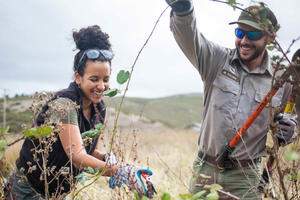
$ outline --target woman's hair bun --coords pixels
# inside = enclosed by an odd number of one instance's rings
[[[83,50],[95,48],[102,49],[110,50],[111,49],[111,45],[108,39],[109,39],[109,35],[104,32],[102,32],[101,28],[97,25],[92,25],[94,26],[89,26],[86,28],[82,28],[78,31],[73,31],[73,38],[76,45],[76,48],[80,50],[81,51],[85,51]]]

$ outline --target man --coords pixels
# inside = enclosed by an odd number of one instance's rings
[[[197,28],[195,15],[192,0],[165,0],[172,7],[171,18],[171,29],[178,44],[185,55],[199,72],[204,83],[204,105],[203,120],[199,140],[199,151],[193,165],[193,174],[190,185],[190,192],[194,194],[202,190],[204,185],[215,183],[220,184],[225,191],[244,199],[261,199],[261,194],[256,190],[260,177],[260,157],[267,155],[264,151],[269,122],[269,108],[267,107],[263,110],[236,146],[233,152],[229,155],[229,159],[225,160],[226,166],[224,170],[220,170],[217,166],[216,159],[224,146],[230,142],[236,133],[248,118],[271,88],[271,82],[274,69],[271,65],[270,59],[265,47],[274,40],[277,23],[276,17],[270,9],[253,6],[242,12],[238,20],[230,24],[238,24],[235,30],[236,42],[235,40],[236,49],[225,48],[207,40]],[[280,133],[278,134],[287,144],[296,132],[296,123],[289,118],[279,122]],[[291,85],[285,84],[272,99],[272,107],[284,106],[291,92]],[[269,26],[265,26],[259,19],[269,22]],[[209,175],[209,179],[203,178],[202,174]]]

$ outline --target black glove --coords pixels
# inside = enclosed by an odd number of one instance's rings
[[[193,9],[192,0],[165,0],[167,3],[172,9],[176,14],[176,15],[181,16],[187,15],[192,12]]]
[[[296,139],[295,128],[296,130],[296,124],[293,120],[289,119],[281,119],[280,118],[278,127],[280,130],[275,135],[278,139],[279,145],[282,146],[288,144],[292,142]]]

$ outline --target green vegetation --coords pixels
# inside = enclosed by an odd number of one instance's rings
[[[134,98],[126,97],[124,104],[121,111],[126,114],[134,114],[138,116],[142,116],[152,121],[158,121],[171,128],[183,128],[196,122],[200,123],[202,119],[203,105],[203,94],[185,94],[183,95],[178,95],[161,98],[152,99],[140,98]],[[109,98],[105,99],[106,103],[109,107],[117,108],[120,102],[120,98],[119,97],[115,98]]]
[[[6,100],[9,101],[15,101],[26,100],[30,99],[30,96],[22,94],[20,95],[17,94],[13,97],[6,96]],[[3,103],[3,96],[1,96],[0,101],[0,103]]]
[[[81,135],[82,139],[85,139],[86,137],[90,138],[94,137],[92,138],[96,138],[104,129],[106,127],[102,124],[100,123],[96,125],[94,130],[94,128],[93,128],[87,131],[82,133]]]
[[[203,98],[202,94],[184,94],[182,95],[178,95],[160,98],[136,98],[126,97],[121,112],[128,115],[132,114],[144,117],[154,122],[160,122],[165,125],[171,128],[178,128],[182,129],[194,123],[200,123],[202,119],[203,103]],[[25,108],[17,111],[17,110],[13,108],[20,107],[23,101],[31,99],[28,97],[9,98],[7,102],[6,119],[6,125],[10,127],[10,133],[18,133],[25,129],[22,128],[22,124],[26,124],[27,128],[31,127],[33,114],[30,110]],[[118,108],[121,98],[119,97],[114,97],[112,98],[105,98],[105,101],[108,107]],[[3,127],[3,100],[0,104],[0,127]]]
[[[21,112],[17,112],[10,110],[12,109],[7,109],[6,112],[6,126],[9,126],[10,128],[10,133],[18,133],[22,131],[23,131],[22,124],[26,125],[26,127],[30,127],[32,123],[32,113],[30,110],[26,110]],[[3,126],[3,108],[2,108],[0,113],[1,119],[0,127],[2,128]]]

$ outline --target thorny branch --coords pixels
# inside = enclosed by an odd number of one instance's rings
[[[276,162],[276,166],[279,177],[279,181],[282,189],[285,200],[289,199],[288,198],[287,194],[287,190],[286,190],[283,178],[284,178],[279,163],[278,151],[279,147],[277,139],[275,137],[276,126],[274,126],[273,117],[272,107],[271,105],[269,110],[270,114],[270,125],[272,133],[272,138],[274,143],[273,148],[273,154],[275,158]],[[283,49],[279,43],[276,39],[275,37],[274,42],[274,44],[278,46],[278,51],[283,54],[282,58],[277,62],[274,73],[272,79],[271,92],[272,92],[274,88],[273,88],[275,81],[275,75],[278,70],[279,70],[280,66],[280,64],[283,60],[285,58],[290,66],[291,68],[291,63],[287,55],[290,51],[290,49],[296,41],[300,39],[300,37],[294,39],[285,53]],[[235,5],[238,3],[232,4],[227,1],[215,0],[210,0],[217,2],[227,4],[231,6],[235,9],[236,8],[240,10],[245,11],[252,15],[254,15],[253,14],[246,10]],[[272,36],[273,35],[269,30],[265,30],[268,34],[268,35]],[[272,95],[269,104],[272,105],[272,97],[273,99]],[[297,74],[295,69],[294,67],[292,68],[295,74]]]
[[[121,100],[116,116],[113,128],[113,132],[111,140],[109,153],[111,153],[114,142],[114,140],[116,133],[118,122],[121,110],[126,94],[128,90],[131,79],[134,69],[135,66],[138,60],[140,55],[145,47],[152,36],[161,18],[169,6],[167,6],[162,12],[156,21],[156,22],[152,30],[147,38],[145,42],[139,51],[137,55],[131,68],[130,75],[128,79],[124,93],[122,96]],[[106,165],[105,167],[99,175],[97,175],[93,181],[79,190],[75,195],[75,196],[81,191],[91,185],[101,176],[102,176],[106,169]]]
[[[137,62],[140,55],[150,39],[160,19],[165,12],[169,6],[167,8],[163,10],[156,22],[152,30],[147,39],[138,53],[131,68],[130,74],[126,87],[125,91],[121,99],[120,105],[118,109],[117,115],[115,120],[113,129],[113,133],[110,145],[110,153],[112,150],[112,146],[114,142],[114,138],[116,134],[116,130],[120,113],[126,94],[127,90],[128,90],[132,74],[135,66]],[[279,159],[277,154],[278,150],[278,143],[273,146],[277,146],[277,150],[274,154],[276,159],[277,167],[278,172],[280,177],[280,182],[284,192],[285,199],[287,199],[286,189],[285,189],[283,181],[283,177],[278,163]],[[275,40],[276,46],[277,44],[279,48],[281,53],[283,54],[287,61],[291,64],[286,54],[288,53],[291,47],[296,41],[300,39],[300,37],[296,38],[298,39],[293,40],[286,53],[283,50],[277,41],[278,40]],[[245,11],[244,9],[237,6],[224,1],[218,0],[211,0],[211,1],[228,4],[235,8],[236,8],[240,10]],[[93,184],[97,179],[96,177],[91,183],[85,186],[78,191],[73,197],[76,197],[79,192],[85,188]],[[7,145],[11,146],[17,142],[25,138],[23,137]],[[219,191],[217,192],[224,193],[224,191],[223,191]],[[106,166],[103,171],[103,174],[105,171]],[[280,63],[283,59],[283,56],[280,61]],[[186,188],[188,188],[184,183],[183,183]],[[103,175],[101,173],[99,176]],[[270,112],[270,116],[272,115]],[[273,83],[272,86],[273,88]],[[273,139],[275,142],[274,138]]]
[[[118,110],[114,124],[113,130],[113,134],[110,146],[110,152],[111,152],[114,139],[115,135],[116,135],[116,131],[118,123],[118,121],[120,113],[125,97],[128,90],[131,79],[134,69],[135,66],[140,55],[150,39],[154,32],[158,23],[165,12],[167,10],[169,6],[167,6],[160,15],[157,20],[153,28],[145,42],[138,53],[131,68],[130,75],[126,85],[126,88],[123,95],[122,96],[119,108],[118,109]]]
[[[23,136],[19,138],[12,142],[7,145],[8,146],[12,146],[18,142],[24,139],[26,137]]]
[[[232,4],[227,1],[215,0],[210,0],[212,1],[220,3],[223,3],[228,5],[233,6]],[[234,6],[234,8],[236,8],[240,10],[244,11],[244,9],[240,7],[236,6],[237,5],[243,5],[239,3],[235,3]]]
[[[286,187],[285,187],[283,174],[281,168],[279,164],[279,159],[278,154],[279,146],[277,138],[275,136],[277,130],[277,126],[274,123],[272,119],[274,118],[272,106],[270,106],[269,112],[270,114],[270,125],[272,134],[273,144],[274,142],[272,149],[272,156],[274,156],[276,162],[276,166],[279,177],[279,181],[283,192],[284,197],[286,200],[288,199]],[[297,37],[299,38],[293,40],[289,46],[286,52],[284,52],[284,51],[276,39],[275,38],[275,42],[278,46],[280,51],[283,55],[281,59],[276,63],[276,66],[273,75],[272,80],[271,91],[273,91],[275,82],[275,76],[276,72],[280,69],[280,63],[282,62],[283,58],[287,58],[286,59],[290,65],[292,64],[291,63],[286,54],[290,52],[290,49],[295,42],[300,39],[300,37]],[[272,97],[270,100],[270,105],[273,105],[272,104]],[[295,73],[296,74],[295,68],[291,66]]]
[[[274,117],[272,105],[272,101],[273,97],[271,96],[269,104],[269,115],[270,120],[269,124],[272,134],[272,138],[274,143],[273,146],[273,155],[275,158],[277,165],[278,175],[279,173],[280,184],[284,192],[285,191],[286,191],[283,180],[282,173],[278,161],[278,151],[279,147],[278,142],[275,135],[276,134],[277,126],[273,124],[275,123],[273,121]],[[283,59],[283,56],[276,64],[276,66],[274,72],[272,76],[271,92],[271,94],[274,89],[275,81],[275,75],[276,73],[279,69],[280,64]],[[280,48],[281,50],[283,49],[281,48]],[[285,199],[287,199],[286,197]],[[285,195],[285,192],[284,193]]]
[[[216,191],[230,198],[230,199],[239,200],[241,199],[227,192],[222,191],[224,190],[216,189]]]

